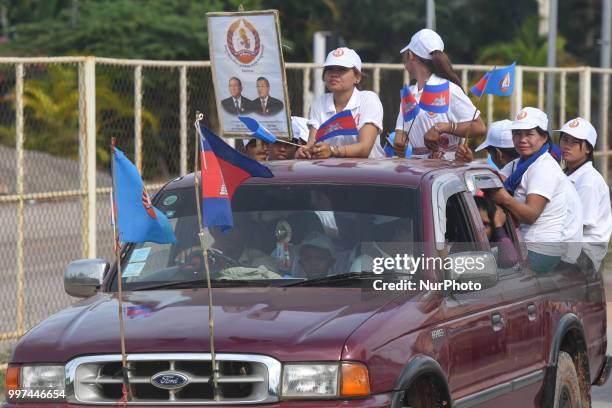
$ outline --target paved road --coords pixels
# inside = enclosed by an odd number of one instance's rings
[[[25,209],[28,222],[25,227],[25,264],[26,284],[25,288],[26,326],[30,327],[48,316],[50,312],[60,310],[76,300],[65,294],[63,288],[63,274],[66,266],[70,261],[82,258],[83,239],[79,232],[81,230],[82,206],[78,199],[60,202],[27,204]],[[12,332],[17,329],[16,313],[17,303],[16,251],[17,219],[16,205],[4,205],[0,206],[0,333]],[[100,216],[98,222],[99,237],[98,252],[102,257],[111,255],[112,233],[107,217]],[[99,214],[109,214],[108,200],[101,197],[98,201]],[[0,342],[0,353],[8,346],[13,342]]]

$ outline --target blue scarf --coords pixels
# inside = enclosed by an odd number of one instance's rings
[[[524,174],[530,166],[532,164],[541,156],[547,152],[548,152],[550,145],[546,142],[538,152],[534,154],[529,157],[521,157],[518,161],[517,166],[513,173],[504,181],[504,186],[509,193],[514,196],[515,191],[518,187],[521,181]]]

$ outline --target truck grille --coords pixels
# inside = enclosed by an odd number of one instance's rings
[[[244,404],[267,403],[278,401],[281,366],[280,362],[270,357],[255,355],[223,354],[216,355],[219,372],[218,377],[219,392],[216,400],[214,395],[212,376],[213,372],[210,354],[202,354],[198,353],[178,354],[131,354],[127,356],[132,397],[130,404],[180,405],[185,404]],[[72,360],[67,366],[67,386],[69,394],[68,401],[97,404],[117,403],[122,396],[121,355],[103,355],[99,356],[82,357]],[[161,373],[173,373],[187,379],[186,384],[174,389],[165,389],[153,384],[152,378]]]

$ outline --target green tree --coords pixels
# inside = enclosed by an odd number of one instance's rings
[[[24,80],[24,113],[26,117],[25,146],[28,149],[43,151],[59,156],[77,159],[79,154],[77,138],[79,116],[78,103],[79,99],[76,69],[51,64],[44,71],[31,73],[32,78]],[[130,137],[131,132],[128,126],[122,131],[116,127],[117,122],[128,120],[133,122],[133,103],[113,90],[113,78],[108,75],[99,75],[96,79],[96,108],[97,112],[96,129],[98,140],[96,153],[102,167],[109,163],[108,143],[107,133],[112,130],[113,135],[125,139]],[[0,143],[10,146],[15,144],[15,126],[0,126]],[[148,109],[142,109],[143,127],[150,128],[152,132],[159,132],[159,121]],[[13,88],[2,100],[14,103],[15,92]]]
[[[70,2],[56,2],[60,6],[58,12],[49,12],[42,20],[14,24],[11,42],[0,46],[0,53],[7,55],[45,55],[49,56],[83,54],[105,57],[186,60],[208,59],[208,49],[205,15],[207,11],[235,11],[241,3],[247,9],[260,9],[260,0],[210,0],[202,1],[180,0],[149,0],[145,1],[121,0],[74,0]]]
[[[539,36],[538,31],[539,20],[537,16],[532,16],[526,20],[514,38],[508,42],[501,42],[493,44],[483,49],[477,59],[479,63],[505,65],[517,60],[517,64],[531,66],[546,66],[547,62],[548,43],[546,37]],[[578,61],[565,51],[566,39],[558,35],[556,45],[556,51],[557,65],[562,66],[575,65]]]

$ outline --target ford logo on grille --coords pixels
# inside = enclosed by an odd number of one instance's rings
[[[151,377],[151,384],[156,387],[164,389],[178,389],[184,387],[189,384],[189,377],[182,373],[175,371],[164,371],[156,374]]]

